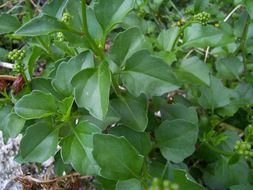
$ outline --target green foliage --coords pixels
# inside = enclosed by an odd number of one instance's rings
[[[252,77],[253,69],[253,4],[251,0],[223,1],[210,0],[174,1],[158,0],[154,1],[138,0],[97,0],[87,1],[52,0],[45,4],[38,15],[31,8],[25,16],[10,14],[0,15],[1,50],[1,57],[15,64],[12,74],[19,76],[7,78],[16,79],[12,86],[4,80],[6,75],[0,77],[0,130],[3,131],[4,139],[13,138],[19,134],[23,134],[18,157],[19,162],[32,162],[41,163],[53,156],[55,160],[55,171],[59,175],[73,171],[96,178],[90,184],[98,189],[169,190],[241,190],[252,189],[253,163],[253,81]]]

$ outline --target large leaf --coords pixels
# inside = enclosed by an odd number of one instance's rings
[[[172,72],[170,67],[162,60],[158,58],[151,56],[148,51],[140,51],[136,53],[131,57],[127,60],[126,65],[124,69],[121,73],[121,77],[124,84],[127,88],[133,95],[138,96],[143,93],[150,95],[156,95],[158,96],[171,91],[175,90],[179,88],[178,83],[176,78]]]
[[[130,179],[128,180],[118,181],[116,185],[116,190],[128,190],[126,189],[133,190],[143,190],[142,186],[140,181],[136,179]]]
[[[63,159],[65,163],[68,163],[72,165],[72,166],[77,172],[88,175],[97,175],[99,169],[93,158],[92,154],[93,144],[93,134],[98,133],[102,132],[101,131],[98,127],[90,123],[86,122],[82,122],[76,126],[73,131],[73,135],[70,136],[63,139],[62,144],[61,154]]]
[[[99,119],[102,120],[105,116],[108,110],[109,104],[109,95],[111,80],[110,72],[107,64],[106,63],[102,63],[95,69],[86,69],[80,72],[76,75],[74,77],[72,81],[72,83],[74,86],[74,92],[75,100],[77,104],[79,107],[83,107],[89,110],[90,114]]]
[[[16,113],[16,114],[25,119],[33,119],[47,117],[55,113],[57,108],[55,99],[54,98],[51,94],[48,94],[41,91],[35,90],[31,92],[33,93],[24,96],[16,103],[14,109]]]
[[[109,32],[116,24],[120,23],[128,12],[133,8],[134,4],[134,0],[95,0],[95,4],[94,8],[96,17],[102,28],[105,33]]]
[[[44,14],[42,14],[34,18],[17,30],[15,34],[18,35],[24,36],[28,36],[47,35],[56,32],[62,31],[66,31],[67,29],[66,25],[60,22],[55,18]]]
[[[222,107],[229,104],[230,102],[230,93],[228,89],[222,84],[222,81],[214,77],[211,77],[211,82],[210,87],[202,86],[201,89],[200,87],[201,95],[198,100],[201,106],[207,109],[209,109],[213,110],[213,109]]]
[[[179,69],[177,73],[180,78],[191,84],[203,84],[210,85],[210,76],[211,71],[207,65],[207,64],[202,61],[197,57],[192,57],[188,59],[183,59]]]
[[[175,119],[177,120],[168,121],[164,121],[159,127],[156,131],[155,134],[157,142],[162,154],[167,160],[172,161],[177,163],[182,162],[185,158],[189,156],[194,152],[195,148],[195,144],[197,140],[198,134],[198,127],[190,122],[180,119]]]
[[[92,53],[88,51],[86,52],[84,52],[74,57],[67,62],[62,62],[58,67],[55,78],[52,80],[52,84],[55,89],[63,95],[66,96],[66,97],[71,95],[73,90],[73,85],[72,87],[71,81],[74,75],[78,73],[80,71],[86,68],[89,68],[94,66],[94,62]]]
[[[0,14],[0,34],[3,34],[13,32],[17,30],[20,26],[20,24],[17,18],[17,17],[6,14],[2,14],[1,16]]]
[[[40,163],[46,160],[56,152],[57,145],[58,141],[58,136],[59,128],[55,126],[53,126],[51,122],[45,120],[41,120],[28,128],[26,133],[22,139],[21,141],[20,148],[21,155],[23,160],[29,162],[40,162]]]
[[[145,37],[144,36],[141,32],[139,28],[131,28],[119,34],[118,35],[115,39],[111,48],[110,49],[110,56],[115,63],[119,66],[120,66],[124,65],[127,59],[134,53],[139,50],[143,48],[143,45],[145,41]]]
[[[123,136],[137,149],[140,154],[145,156],[148,155],[152,148],[152,144],[148,133],[142,132],[137,132],[127,127],[123,126],[119,126],[111,128],[110,127],[109,133],[118,136]]]
[[[136,131],[142,132],[146,129],[148,121],[147,114],[147,110],[148,104],[147,100],[145,96],[141,96],[137,98],[129,96],[125,97],[121,97],[117,99],[113,99],[111,102],[111,105],[121,118],[120,123],[121,123],[130,128]]]
[[[141,174],[141,170],[143,162],[143,157],[139,155],[135,148],[123,137],[118,137],[111,135],[94,135],[94,148],[93,153],[94,157],[101,169],[100,171],[100,175],[108,179],[123,180],[134,178],[139,179]]]

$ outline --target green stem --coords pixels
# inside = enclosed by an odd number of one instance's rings
[[[161,178],[161,180],[163,180],[165,176],[167,170],[170,163],[171,162],[167,161],[162,173]]]

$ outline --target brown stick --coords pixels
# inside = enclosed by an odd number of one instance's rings
[[[0,80],[13,81],[15,81],[18,77],[17,76],[5,75],[0,75]]]

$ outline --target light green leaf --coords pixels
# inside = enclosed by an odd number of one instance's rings
[[[198,132],[198,127],[190,122],[180,119],[175,119],[177,120],[168,121],[164,121],[155,132],[155,137],[156,135],[157,142],[162,154],[168,161],[172,161],[178,163],[182,162],[182,161],[193,153],[195,149],[195,143],[197,142]]]
[[[230,103],[230,93],[228,89],[223,85],[222,81],[214,77],[211,77],[211,82],[210,87],[207,87],[203,86],[200,88],[201,94],[201,95],[198,100],[201,106],[207,109],[211,109],[212,110],[216,108],[220,108]]]
[[[71,81],[74,75],[78,73],[80,71],[84,69],[89,68],[94,66],[94,62],[92,53],[90,51],[86,51],[74,57],[67,62],[63,62],[58,66],[55,78],[52,80],[52,84],[55,89],[60,93],[66,97],[70,96],[72,94],[73,88]]]
[[[133,190],[143,190],[141,183],[139,180],[133,178],[133,179],[126,180],[122,181],[118,181],[116,185],[116,190],[128,190],[126,189]]]
[[[53,126],[51,122],[44,120],[40,120],[40,121],[34,124],[28,128],[26,133],[22,139],[21,141],[20,148],[21,155],[23,160],[27,162],[37,162],[41,163],[46,160],[51,156],[53,156],[56,151],[56,149],[58,141],[58,134],[59,130],[60,129],[55,126]]]
[[[95,0],[94,5],[95,3],[94,9],[96,17],[98,21],[103,29],[104,33],[106,34],[117,24],[123,21],[124,18],[131,9],[133,8],[134,4],[134,0]]]
[[[96,126],[88,122],[81,122],[74,128],[73,133],[72,135],[67,137],[63,139],[62,144],[61,154],[63,159],[65,163],[67,163],[71,164],[74,169],[78,172],[82,174],[91,175],[96,175],[98,174],[98,170],[99,168],[94,160],[92,155],[93,143],[93,134],[101,133],[101,130]]]
[[[0,34],[4,34],[13,32],[17,30],[20,26],[21,25],[18,20],[17,17],[11,15],[5,14],[1,14],[0,17]]]
[[[252,20],[253,18],[253,1],[251,0],[244,0],[244,2],[248,11],[248,12],[250,16]]]
[[[51,94],[47,94],[41,91],[35,90],[31,92],[33,93],[24,96],[16,103],[14,109],[16,114],[25,119],[34,119],[47,117],[55,113],[57,108],[56,103],[54,98]]]
[[[126,65],[124,69],[121,73],[121,77],[124,84],[127,88],[134,96],[138,96],[142,93],[155,96],[156,95],[158,96],[171,91],[175,90],[179,88],[177,80],[175,76],[172,72],[170,67],[162,60],[158,58],[151,56],[148,51],[139,51],[127,60]]]
[[[111,100],[111,105],[121,118],[120,123],[136,131],[142,132],[145,131],[148,122],[147,113],[148,104],[147,99],[145,96],[141,96],[137,98],[129,96],[125,97],[119,97],[121,98]]]
[[[167,30],[163,30],[159,35],[157,41],[160,48],[166,51],[171,51],[179,32],[179,28],[177,27],[173,27]]]
[[[42,14],[34,18],[17,30],[15,34],[17,35],[24,36],[28,36],[47,35],[55,32],[66,31],[67,29],[66,25],[60,22],[55,18],[44,14]]]
[[[110,49],[110,56],[115,63],[119,66],[123,66],[128,58],[132,56],[133,54],[139,50],[144,48],[143,45],[145,42],[145,38],[139,28],[131,28],[127,30],[118,34],[114,41],[112,46]]]
[[[78,106],[86,108],[90,113],[93,116],[98,119],[102,120],[105,116],[108,110],[109,104],[109,94],[110,90],[111,78],[110,72],[107,64],[106,63],[102,63],[95,69],[86,69],[80,72],[76,75],[74,77],[72,81],[72,83],[74,86],[74,92],[75,100]]]
[[[192,58],[184,59],[182,61],[180,67],[177,73],[180,78],[187,82],[191,84],[203,84],[210,85],[210,75],[211,71],[207,65],[207,64],[202,61],[197,57],[190,57]]]
[[[113,135],[119,136],[123,136],[137,149],[140,154],[145,156],[148,155],[152,148],[152,144],[148,133],[142,132],[137,132],[127,127],[123,126],[118,126],[109,129],[109,133]]]
[[[118,137],[111,135],[94,135],[94,148],[93,153],[94,157],[101,169],[100,171],[100,175],[108,179],[123,180],[135,178],[139,179],[141,174],[141,170],[143,163],[143,156],[139,155],[135,148],[123,137]]]

